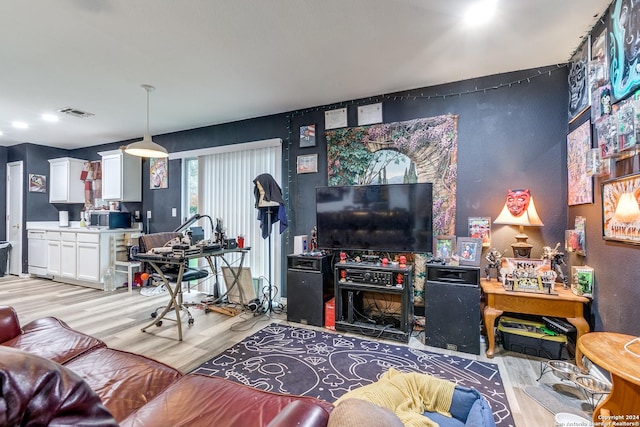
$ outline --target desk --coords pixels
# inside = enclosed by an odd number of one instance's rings
[[[486,296],[486,305],[483,312],[483,317],[489,343],[486,353],[487,357],[492,358],[494,354],[495,340],[495,334],[494,327],[496,318],[505,312],[565,318],[577,329],[577,340],[584,334],[589,332],[590,328],[583,314],[584,304],[589,302],[588,298],[574,295],[570,289],[564,289],[556,284],[555,291],[558,295],[505,290],[501,282],[481,280],[482,293]],[[585,371],[582,361],[581,352],[576,348],[576,364],[581,370]]]
[[[160,254],[153,254],[147,253],[137,254],[135,258],[140,261],[148,262],[157,273],[165,285],[170,296],[170,301],[161,313],[149,324],[141,329],[143,333],[150,327],[157,324],[161,320],[173,309],[176,314],[176,320],[178,328],[178,340],[182,341],[182,325],[180,311],[183,304],[182,297],[182,278],[189,260],[202,258],[206,259],[211,271],[217,274],[216,268],[213,259],[220,258],[229,268],[234,278],[232,285],[227,290],[227,294],[234,286],[238,286],[241,302],[245,303],[242,293],[242,289],[239,285],[239,273],[242,269],[244,259],[250,248],[244,248],[242,249],[224,249],[202,252],[180,256],[172,253]],[[161,265],[173,265],[178,266],[178,274],[174,289],[161,269]],[[240,253],[240,261],[238,265],[233,268],[225,255],[232,253]],[[219,302],[226,294],[207,304],[211,304]]]
[[[598,405],[593,415],[594,424],[603,426],[612,425],[613,421],[622,426],[624,421],[636,426],[640,421],[640,356],[640,342],[636,341],[625,348],[626,344],[637,338],[633,336],[606,332],[594,332],[583,335],[578,341],[577,346],[587,358],[610,373],[612,382],[611,392],[607,398]]]

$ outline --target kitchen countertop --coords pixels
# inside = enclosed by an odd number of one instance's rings
[[[61,227],[57,221],[31,221],[26,223],[26,229],[29,230],[56,231],[62,231],[88,233],[141,233],[140,228],[118,229],[110,229],[107,227],[80,227],[79,221],[71,221],[69,227]]]

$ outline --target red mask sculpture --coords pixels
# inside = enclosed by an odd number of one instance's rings
[[[524,190],[509,190],[507,195],[506,204],[510,212],[513,216],[518,217],[525,213],[528,208],[530,200],[530,189]]]

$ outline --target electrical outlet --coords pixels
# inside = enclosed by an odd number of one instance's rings
[[[177,215],[177,208],[173,207],[175,208],[172,208],[171,213],[172,217],[176,217]]]
[[[140,219],[140,211],[136,210],[134,214],[134,219],[137,221],[141,220]]]
[[[148,211],[147,212],[147,216],[146,214],[147,219],[151,219],[152,218],[152,214],[150,210]]]

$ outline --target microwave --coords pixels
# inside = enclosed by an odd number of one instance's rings
[[[107,212],[103,213],[91,213],[90,218],[90,226],[97,227],[107,227],[110,229],[118,229],[123,228],[127,229],[131,227],[132,222],[131,213],[127,212]]]

